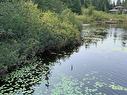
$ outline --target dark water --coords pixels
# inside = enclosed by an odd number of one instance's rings
[[[119,28],[114,26],[102,27],[97,27],[92,26],[88,27],[84,26],[83,29],[82,34],[84,42],[82,46],[76,48],[68,47],[67,46],[66,50],[61,50],[61,52],[57,54],[53,53],[49,55],[45,55],[45,58],[40,61],[32,63],[8,75],[2,79],[1,78],[0,89],[0,95],[127,95],[127,30],[123,28]]]

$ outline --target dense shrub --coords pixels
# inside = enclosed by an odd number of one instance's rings
[[[26,59],[26,57],[34,57],[39,48],[43,48],[42,49],[49,47],[54,47],[59,48],[66,45],[71,43],[72,44],[75,42],[79,41],[80,35],[78,28],[78,23],[76,23],[75,16],[71,11],[68,12],[64,11],[60,14],[59,15],[56,13],[49,11],[42,12],[39,8],[38,10],[38,6],[31,1],[29,0],[17,1],[19,0],[13,0],[10,2],[1,2],[0,5],[0,25],[1,31],[0,29],[0,34],[2,37],[2,39],[0,41],[0,63],[3,64],[12,64],[17,62],[21,62],[21,61]],[[4,38],[3,36],[4,33]]]
[[[66,9],[62,11],[61,15],[60,15],[63,20],[64,18],[64,21],[69,23],[74,25],[72,26],[79,29],[82,27],[80,27],[81,23],[78,21],[76,17],[77,15],[73,13],[70,9]]]

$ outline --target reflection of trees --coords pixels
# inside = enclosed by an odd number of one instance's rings
[[[97,46],[98,41],[102,41],[102,43],[104,39],[106,39],[108,32],[106,31],[107,27],[102,27],[104,26],[99,27],[98,26],[94,27],[84,27],[83,34],[82,32],[83,36],[84,42],[86,48],[90,48],[91,47],[89,46],[95,44],[93,45]],[[114,39],[114,43],[116,43],[116,42],[119,38],[120,36],[121,44],[123,47],[126,47],[127,43],[127,31],[124,27],[115,25],[110,26],[111,30],[113,26],[114,31],[113,29],[113,31],[110,31],[109,36],[112,37],[113,35]]]
[[[13,95],[15,91],[16,92],[21,91],[27,94],[30,94],[34,92],[34,89],[32,89],[32,86],[39,83],[40,81],[44,83],[47,88],[50,86],[49,80],[51,75],[51,67],[55,64],[57,60],[62,58],[64,59],[69,57],[73,52],[77,52],[78,48],[78,46],[73,47],[71,46],[67,46],[63,48],[58,51],[59,50],[53,50],[55,49],[45,51],[44,53],[39,55],[39,60],[36,62],[34,62],[30,64],[25,65],[22,69],[21,67],[20,69],[13,72],[2,78],[1,79],[2,84],[1,82],[0,86],[0,94],[10,93],[9,94],[9,95]]]
[[[83,33],[83,37],[84,43],[86,48],[89,48],[91,44],[93,44],[97,46],[97,42],[100,41],[104,42],[102,41],[106,38],[107,32],[104,30],[107,28],[93,27],[86,27],[85,31],[84,29],[83,31],[82,35]]]
[[[126,47],[127,41],[127,29],[126,25],[122,24],[121,25],[119,24],[117,25],[112,25],[111,27],[115,28],[115,31],[117,31],[119,32],[113,32],[115,33],[114,34],[114,40],[116,41],[118,37],[118,35],[120,31],[120,33],[122,34],[119,35],[121,38],[121,45],[124,47]],[[117,29],[122,29],[122,31],[122,32],[121,31],[121,30],[119,31],[118,31],[119,30]]]
[[[126,47],[127,41],[127,30],[121,26],[117,27],[115,29],[116,32],[113,33],[114,41],[115,42],[119,39],[120,39],[122,47]]]
[[[114,32],[113,35],[114,39],[114,43],[116,43],[118,36],[117,32]]]
[[[125,47],[126,47],[127,41],[127,31],[126,31],[121,34],[121,38],[122,46]]]

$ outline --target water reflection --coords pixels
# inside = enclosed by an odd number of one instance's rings
[[[67,46],[69,47],[62,48],[61,50],[53,52],[49,51],[49,50],[44,52],[42,56],[41,53],[38,57],[38,61],[36,62],[34,62],[23,67],[24,68],[19,68],[19,69],[11,73],[6,76],[4,76],[1,78],[0,91],[1,91],[0,94],[6,94],[10,95],[17,94],[32,94],[34,91],[35,90],[31,87],[40,83],[40,81],[44,83],[47,88],[49,88],[50,84],[49,79],[50,81],[51,71],[52,65],[53,67],[56,63],[60,63],[56,61],[60,60],[58,59],[63,59],[63,60],[70,57],[70,55],[74,54],[72,53],[74,52],[78,52],[78,45],[77,47],[73,47]],[[71,70],[73,70],[73,66],[71,66]]]
[[[124,72],[127,72],[126,68],[125,68],[127,65],[124,63],[127,61],[125,56],[127,55],[125,52],[127,48],[127,30],[122,28],[120,28],[113,26],[90,26],[88,27],[83,27],[82,34],[83,39],[84,43],[82,46],[78,46],[74,47],[70,46],[63,48],[58,51],[59,50],[50,50],[46,51],[42,54],[38,54],[38,61],[32,63],[24,66],[24,67],[17,70],[1,78],[0,82],[0,94],[15,95],[25,95],[29,94],[38,95],[67,95],[68,92],[69,94],[70,95],[127,95],[127,86],[126,82],[127,74]],[[121,49],[121,48],[125,50],[121,50]]]
[[[94,27],[88,26],[90,27],[85,27],[83,31],[82,29],[82,35],[86,49],[91,47],[89,46],[92,44],[93,45],[94,44],[97,48],[97,43],[98,41],[102,41],[103,42],[105,38],[106,40],[107,35],[107,31],[105,30],[108,28],[104,27],[101,27],[101,28],[97,26],[92,26]]]

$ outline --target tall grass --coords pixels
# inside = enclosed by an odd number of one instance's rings
[[[101,22],[106,21],[112,21],[110,20],[115,21],[117,21],[119,23],[126,24],[127,22],[127,15],[125,14],[114,14],[108,13],[101,11],[97,11],[93,9],[95,8],[90,8],[86,9],[82,8],[82,15],[77,16],[77,19],[83,23],[93,23],[99,21],[103,21]]]

